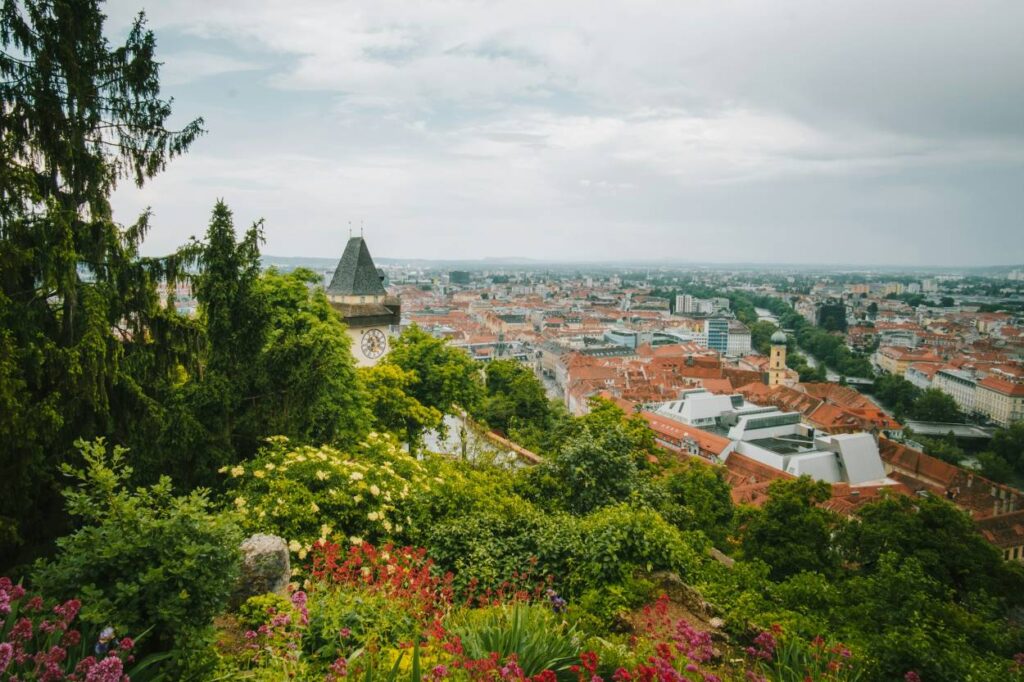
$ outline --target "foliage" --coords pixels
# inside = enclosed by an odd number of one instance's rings
[[[982,473],[990,479],[1006,483],[1017,483],[1024,478],[1024,420],[1011,423],[1008,427],[998,429],[989,443],[986,451],[978,454],[977,458],[982,468]]]
[[[15,544],[41,544],[52,538],[64,523],[58,504],[56,465],[72,453],[74,439],[111,433],[117,424],[152,413],[152,389],[174,366],[190,327],[173,319],[158,304],[154,284],[161,278],[175,279],[180,268],[176,259],[138,258],[139,247],[150,225],[147,213],[126,229],[114,222],[108,198],[118,181],[127,177],[139,185],[161,171],[170,159],[185,152],[202,130],[200,118],[175,131],[166,127],[172,113],[170,100],[161,99],[154,38],[140,14],[128,28],[122,45],[112,46],[104,36],[104,17],[97,2],[58,2],[54,0],[8,0],[0,9],[0,169],[0,369],[0,536],[0,555],[10,557]]]
[[[247,629],[256,630],[262,625],[269,623],[273,616],[277,613],[287,611],[291,605],[290,600],[285,596],[275,593],[267,593],[260,595],[255,595],[246,600],[238,609],[238,619],[240,624]]]
[[[578,663],[581,639],[574,629],[544,605],[511,604],[470,612],[451,629],[459,637],[466,655],[474,659],[485,659],[495,654],[502,661],[513,656],[523,675],[531,677],[549,669],[556,674],[567,672],[571,666]]]
[[[438,521],[425,536],[425,543],[431,555],[443,569],[454,572],[456,589],[462,594],[472,594],[482,589],[484,594],[529,591],[550,575],[566,575],[571,563],[581,550],[581,541],[578,527],[574,518],[564,514],[547,515],[522,499],[511,497]],[[509,578],[516,578],[516,584],[509,583]]]
[[[581,520],[582,550],[568,581],[574,593],[579,593],[582,589],[623,582],[639,570],[652,571],[666,570],[675,572],[685,578],[695,573],[706,548],[706,542],[701,535],[681,532],[669,524],[655,511],[622,504],[602,509]]]
[[[927,576],[954,591],[959,601],[982,597],[1004,600],[1012,606],[1024,599],[1024,571],[1020,565],[1003,561],[1000,552],[977,533],[969,516],[945,500],[934,497],[916,498],[888,496],[883,499],[865,505],[859,509],[855,521],[843,527],[836,542],[846,561],[858,566],[861,573],[871,573],[876,570],[883,555],[890,551],[901,557],[913,557]]]
[[[138,680],[143,672],[162,661],[162,656],[151,656],[135,664],[136,637],[115,637],[113,629],[88,627],[83,634],[80,624],[75,622],[82,604],[76,598],[55,604],[46,602],[40,595],[29,596],[22,586],[13,584],[9,578],[0,576],[0,676],[6,680],[44,680],[52,682],[63,680],[80,680],[120,682],[125,671]]]
[[[414,324],[402,332],[401,336],[394,340],[391,351],[382,362],[395,365],[408,372],[413,371],[415,378],[409,386],[409,394],[424,406],[435,409],[444,414],[452,414],[455,409],[460,407],[472,413],[481,399],[482,391],[478,368],[468,354],[447,344],[444,340],[432,337]]]
[[[846,310],[845,304],[841,301],[830,301],[821,305],[818,310],[817,319],[817,325],[826,331],[830,332],[835,331],[845,333],[847,329]]]
[[[529,474],[527,489],[534,491],[533,499],[546,498],[544,505],[551,507],[560,507],[575,514],[585,514],[600,507],[628,500],[644,487],[646,479],[642,474],[648,467],[647,457],[655,452],[653,433],[642,418],[635,415],[627,418],[620,408],[606,400],[595,399],[587,416],[563,423],[559,437],[561,446],[555,454]]]
[[[564,497],[567,509],[574,514],[585,514],[601,507],[627,500],[639,485],[639,473],[636,460],[628,437],[621,428],[601,432],[587,429],[567,442],[553,459],[542,466],[550,466],[552,475],[564,486]]]
[[[906,418],[927,421],[935,421],[957,423],[963,422],[965,418],[954,399],[940,390],[932,388],[923,391],[902,377],[895,375],[884,375],[875,380],[874,394],[880,401],[891,409],[898,420]]]
[[[276,600],[263,604],[263,614],[258,618],[261,622],[254,628],[247,629],[244,634],[245,643],[241,651],[220,661],[218,673],[231,678],[242,677],[270,680],[304,677],[308,670],[307,661],[303,658],[300,646],[303,640],[304,631],[309,622],[306,592],[296,591],[282,603]],[[257,615],[253,612],[249,618],[256,621]]]
[[[782,636],[781,628],[776,627],[772,630],[759,633],[751,646],[746,648],[746,653],[753,663],[754,669],[762,672],[771,679],[780,682],[804,682],[808,680],[836,682],[855,682],[863,678],[864,666],[854,660],[851,650],[841,643],[829,643],[819,635],[809,642],[793,636]]]
[[[211,621],[226,605],[238,573],[241,535],[232,517],[213,512],[204,490],[179,497],[172,496],[170,480],[165,478],[152,487],[130,491],[124,486],[132,471],[124,462],[124,450],[118,447],[109,452],[102,439],[91,443],[79,442],[86,468],[63,467],[63,472],[78,483],[64,492],[69,513],[81,520],[81,528],[58,541],[58,553],[51,561],[38,563],[32,578],[43,594],[60,599],[83,598],[82,621],[97,626],[113,626],[117,632],[140,632],[152,626],[152,636],[146,645],[149,650],[173,650],[180,663],[202,649]]]
[[[147,472],[171,472],[187,487],[216,483],[216,469],[253,456],[265,437],[278,434],[307,441],[345,446],[353,444],[368,431],[370,416],[343,324],[321,290],[309,286],[319,279],[311,271],[300,269],[284,276],[272,269],[260,275],[259,251],[260,227],[255,224],[237,244],[231,214],[223,203],[217,202],[204,242],[195,241],[183,250],[200,268],[195,280],[204,345],[197,353],[198,366],[168,388],[163,397],[170,409],[159,427],[158,444],[139,443],[146,455]]]
[[[293,556],[302,562],[318,540],[360,544],[364,541],[377,542],[410,531],[412,504],[410,497],[413,489],[428,488],[432,482],[424,465],[400,449],[392,437],[371,433],[351,456],[331,447],[294,446],[284,437],[273,438],[256,459],[222,470],[228,479],[233,504],[241,513],[241,525],[248,532],[271,532],[287,539]]]
[[[589,589],[580,595],[571,612],[577,621],[583,624],[591,631],[606,632],[630,628],[626,619],[630,612],[650,602],[656,596],[656,588],[654,582],[639,576],[629,576],[621,583],[606,585]]]
[[[359,369],[372,408],[375,427],[393,433],[403,441],[414,447],[418,444],[423,432],[440,427],[443,415],[437,408],[424,406],[409,393],[411,388],[418,380],[416,373],[388,363],[379,363],[375,366]]]
[[[529,447],[539,448],[544,440],[544,432],[550,427],[553,416],[551,404],[547,397],[543,386],[530,369],[514,360],[496,360],[486,364],[486,393],[478,414],[487,424],[503,433],[515,436],[517,441]]]
[[[925,421],[946,422],[960,422],[964,420],[964,416],[956,402],[951,396],[938,389],[930,388],[923,391],[915,400],[909,414],[914,419]]]
[[[699,530],[709,537],[716,546],[724,546],[731,532],[734,513],[730,487],[725,479],[721,468],[713,467],[691,460],[684,468],[667,476],[659,482],[667,497],[666,501],[659,510],[664,518],[681,530]]]
[[[819,571],[829,576],[837,566],[837,558],[831,546],[831,536],[840,525],[838,517],[816,505],[830,498],[828,483],[814,481],[805,476],[795,480],[776,480],[768,488],[768,500],[760,511],[749,520],[743,536],[742,545],[745,556],[762,559],[770,566],[773,578],[781,579],[802,571]]]

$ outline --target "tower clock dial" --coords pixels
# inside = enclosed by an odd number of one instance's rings
[[[385,352],[387,348],[387,337],[378,329],[371,329],[364,333],[361,340],[361,349],[364,356],[370,359],[376,359],[381,357]]]

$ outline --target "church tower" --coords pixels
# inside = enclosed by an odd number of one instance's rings
[[[768,385],[771,386],[781,385],[785,379],[786,373],[786,367],[787,339],[786,335],[783,331],[779,330],[771,335],[771,344],[769,360],[768,379]]]
[[[391,331],[400,325],[400,300],[388,295],[383,284],[384,274],[375,267],[364,238],[351,236],[325,293],[332,306],[341,314],[352,342],[352,351],[359,366],[373,366],[389,351]]]

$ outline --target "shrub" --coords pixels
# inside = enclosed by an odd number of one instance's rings
[[[536,507],[516,496],[492,502],[490,507],[440,521],[432,528],[425,541],[431,555],[441,567],[454,573],[454,585],[461,594],[470,589],[497,590],[517,575],[529,569],[534,583],[542,581],[549,575],[565,575],[569,560],[580,552],[576,519],[563,514],[551,516],[541,513]]]
[[[289,540],[289,546],[295,558],[303,562],[317,540],[344,543],[377,542],[402,535],[411,521],[409,497],[414,488],[429,487],[431,480],[425,467],[399,448],[392,437],[371,433],[352,456],[330,447],[291,446],[286,438],[277,437],[251,462],[222,470],[232,480],[234,504],[242,513],[242,526],[248,532],[273,532]]]
[[[291,608],[291,602],[287,597],[274,593],[268,593],[261,595],[251,597],[239,607],[238,618],[240,625],[249,630],[256,630],[262,625],[267,624],[277,613],[286,611]]]
[[[82,621],[98,626],[111,626],[118,632],[141,632],[152,626],[153,636],[147,643],[150,649],[173,650],[182,665],[186,657],[199,655],[213,617],[225,608],[239,571],[241,533],[231,516],[212,512],[205,491],[196,491],[187,496],[173,497],[170,480],[164,477],[155,486],[130,492],[124,485],[132,471],[124,462],[124,450],[116,447],[109,454],[102,439],[91,443],[77,442],[87,465],[81,471],[64,464],[63,473],[79,482],[64,491],[68,512],[84,521],[81,529],[57,541],[59,552],[52,561],[36,564],[33,580],[44,594],[62,600],[82,595]]]
[[[576,631],[546,606],[517,603],[510,606],[506,605],[468,612],[452,630],[461,640],[465,655],[470,659],[485,660],[496,656],[497,660],[504,661],[513,656],[523,675],[529,677],[546,670],[562,674],[579,661],[580,638]]]
[[[582,551],[568,582],[576,594],[586,589],[624,582],[638,570],[652,571],[665,570],[677,572],[685,576],[695,571],[706,548],[706,539],[700,533],[684,534],[668,523],[655,511],[622,504],[598,510],[581,521]]]

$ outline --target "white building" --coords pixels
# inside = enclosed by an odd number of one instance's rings
[[[867,433],[832,435],[821,433],[802,423],[800,413],[783,412],[774,407],[763,407],[747,402],[739,395],[712,395],[702,388],[683,392],[679,400],[663,403],[655,414],[728,437],[734,445],[723,456],[726,461],[732,451],[773,468],[796,476],[807,475],[816,480],[832,483],[867,484],[896,484],[886,477],[879,451],[874,437]]]
[[[942,369],[937,372],[932,380],[932,387],[938,389],[951,396],[963,412],[970,414],[976,412],[976,397],[977,381],[970,373],[956,369]]]
[[[732,320],[729,324],[727,347],[725,355],[729,357],[741,357],[750,354],[752,350],[750,330],[745,325],[738,321]]]

